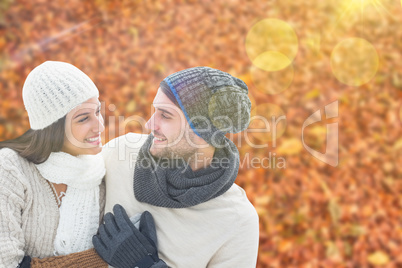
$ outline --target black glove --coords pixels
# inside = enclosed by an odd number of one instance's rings
[[[31,257],[29,256],[24,256],[24,257],[21,262],[17,267],[18,268],[30,268],[31,266]]]
[[[105,223],[99,227],[99,234],[93,237],[93,243],[96,251],[107,263],[117,268],[131,268],[135,267],[142,268],[148,268],[156,264],[165,263],[159,259],[156,244],[156,233],[155,226],[152,215],[147,211],[142,213],[140,221],[140,230],[137,230],[129,218],[123,207],[117,204],[113,208],[114,215],[108,212],[104,217]]]

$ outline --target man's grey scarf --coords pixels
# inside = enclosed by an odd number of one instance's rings
[[[134,192],[135,196],[138,201],[147,203],[155,206],[171,208],[184,208],[194,206],[219,196],[226,192],[233,184],[237,176],[239,167],[239,153],[234,143],[225,137],[225,146],[222,148],[216,148],[212,163],[206,168],[193,172],[190,167],[183,162],[177,162],[173,167],[168,165],[160,159],[152,157],[149,151],[154,136],[150,135],[144,144],[141,148],[137,160],[134,173]]]

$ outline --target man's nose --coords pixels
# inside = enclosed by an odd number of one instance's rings
[[[147,122],[145,126],[148,129],[152,130],[156,130],[158,129],[158,125],[155,119],[155,112]]]

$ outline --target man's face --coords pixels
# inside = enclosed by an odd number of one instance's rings
[[[155,111],[145,126],[151,130],[154,137],[150,150],[151,155],[161,158],[183,158],[187,160],[197,152],[204,144],[204,149],[206,142],[196,135],[190,127],[181,109],[174,104],[159,88],[157,94],[154,99],[153,104]]]

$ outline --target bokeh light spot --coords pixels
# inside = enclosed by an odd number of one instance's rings
[[[251,113],[252,115],[249,126],[247,130],[248,136],[259,141],[258,144],[267,143],[271,141],[275,141],[282,136],[285,131],[286,127],[286,116],[283,110],[278,106],[274,104],[270,103],[265,103],[259,105],[253,109]]]
[[[377,4],[376,1],[377,0],[343,0],[339,2],[338,3],[338,4],[340,8],[344,13],[347,12],[352,13],[359,12],[359,14],[363,10],[368,6]]]
[[[399,117],[402,124],[402,105],[401,105],[399,113]]]
[[[248,56],[253,63],[255,65],[259,68],[266,71],[276,71],[280,65],[282,70],[293,61],[297,53],[298,47],[298,39],[295,32],[291,26],[282,20],[274,19],[263,19],[254,25],[247,34],[246,41],[246,51]],[[287,57],[284,58],[278,54],[274,54],[270,53],[264,56],[259,56],[265,52],[279,52]],[[271,64],[273,60],[275,64]],[[286,62],[287,65],[283,66]]]
[[[358,38],[349,38],[338,43],[332,52],[331,57],[331,65],[333,73],[339,81],[345,84],[353,86],[359,86],[366,83],[372,79],[378,70],[379,62],[379,58],[376,50],[373,45],[364,39]]]
[[[287,89],[291,84],[293,80],[294,76],[294,69],[292,63],[285,68],[281,70],[272,72],[267,72],[260,69],[254,66],[250,69],[251,78],[254,85],[260,92],[267,94],[271,94],[271,95],[280,93]]]
[[[291,62],[287,56],[280,52],[276,51],[266,51],[261,54],[255,58],[254,62],[254,65],[265,71],[277,71],[281,70],[285,68],[291,64]]]

